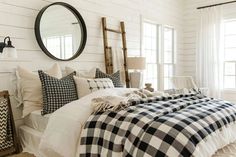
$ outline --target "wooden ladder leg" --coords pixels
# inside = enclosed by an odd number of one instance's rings
[[[108,56],[113,54],[109,54],[111,53],[111,48],[109,48],[108,43],[107,31],[107,27],[106,18],[104,17],[102,17],[102,23],[103,35],[104,51],[105,63],[106,73],[109,74],[113,73],[113,65],[111,63],[113,62],[111,61],[110,60],[111,57]]]
[[[120,25],[121,25],[122,39],[123,48],[124,64],[125,75],[126,87],[129,88],[130,88],[130,83],[128,71],[127,62],[127,48],[126,37],[125,26],[124,22],[121,22]]]
[[[107,74],[112,74],[113,72],[113,60],[112,51],[112,47],[108,47],[106,55],[108,56],[106,56],[107,60],[106,65],[108,66],[108,70]]]

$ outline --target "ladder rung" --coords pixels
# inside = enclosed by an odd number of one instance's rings
[[[107,28],[104,30],[108,31],[121,34],[123,32],[119,31],[112,29]]]

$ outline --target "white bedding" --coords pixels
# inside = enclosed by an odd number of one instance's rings
[[[28,115],[29,116],[24,117],[24,124],[29,127],[38,131],[43,132],[44,132],[45,129],[47,125],[49,118],[51,114],[49,114],[42,116],[41,114],[41,110],[37,110],[32,112]]]
[[[92,99],[97,97],[106,96],[121,96],[129,92],[134,89],[118,89],[108,89],[97,91],[76,101],[70,103],[61,108],[52,114],[50,118],[46,129],[42,137],[41,142],[39,148],[39,152],[41,157],[79,157],[79,150],[80,134],[83,126],[86,121],[93,111],[93,109],[90,104]],[[201,157],[206,157],[211,156],[219,149],[231,143],[236,140],[236,133],[235,135],[236,128],[236,124],[234,124],[224,128],[220,131],[214,133],[201,143],[198,146],[195,152],[194,151],[194,156]]]
[[[121,96],[134,90],[135,89],[116,88],[112,88],[114,89],[109,89],[101,90],[94,92],[76,101],[70,103],[59,109],[52,114],[50,118],[46,129],[40,143],[39,152],[42,157],[72,157],[79,156],[79,139],[81,131],[83,125],[87,120],[93,111],[93,109],[90,104],[92,99],[103,96]]]
[[[19,136],[20,142],[24,152],[28,152],[33,154],[37,157],[41,157],[38,153],[39,146],[41,138],[43,134],[42,132],[36,130],[29,127],[25,125],[23,125],[19,127]]]

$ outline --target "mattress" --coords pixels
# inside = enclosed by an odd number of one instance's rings
[[[24,118],[24,124],[29,127],[40,132],[44,132],[45,129],[47,125],[49,117],[50,117],[50,114],[49,114],[42,116],[41,114],[41,110],[36,110],[38,111],[34,111],[29,114],[29,115]]]

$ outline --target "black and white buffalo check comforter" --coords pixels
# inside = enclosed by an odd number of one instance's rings
[[[131,106],[123,110],[117,111],[109,111],[92,115],[88,120],[85,125],[81,135],[80,150],[80,156],[110,156],[156,156],[160,157],[165,156],[182,156],[184,157],[193,156],[195,150],[198,144],[204,140],[210,135],[217,131],[221,130],[222,128],[235,123],[236,117],[236,106],[227,102],[206,97],[200,94],[193,94],[191,95],[181,95],[169,97],[158,97],[146,99],[139,101],[133,101]]]

